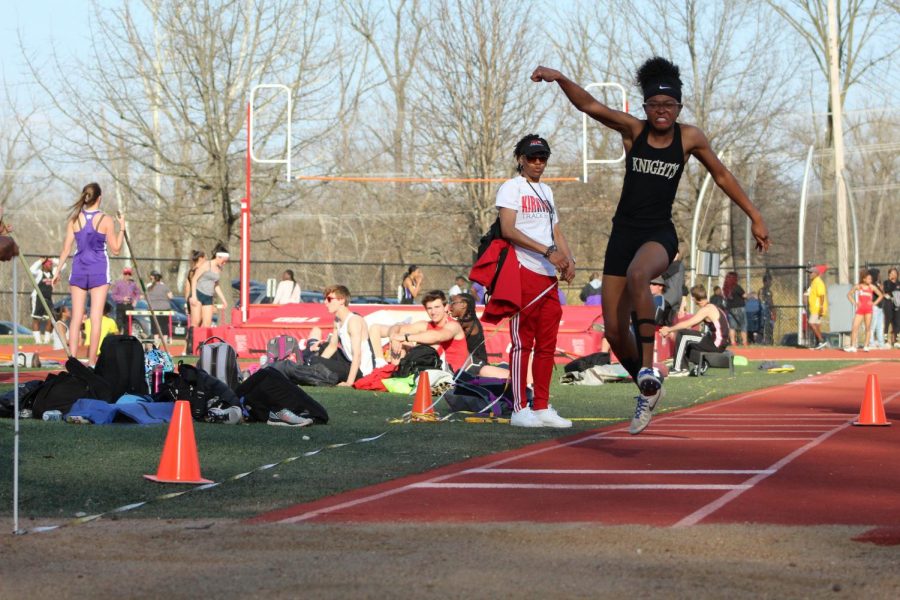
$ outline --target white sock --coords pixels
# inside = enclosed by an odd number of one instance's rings
[[[41,335],[39,331],[32,331],[34,339],[36,344],[41,344]]]
[[[49,344],[51,340],[51,333],[46,331],[45,331],[43,335],[43,343],[45,344]]]

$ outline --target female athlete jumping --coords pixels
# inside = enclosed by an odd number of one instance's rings
[[[534,82],[556,82],[576,108],[621,134],[626,154],[626,173],[606,252],[601,292],[606,335],[614,352],[623,366],[633,377],[640,391],[629,433],[639,434],[650,422],[652,412],[663,393],[661,375],[652,366],[654,335],[654,305],[649,290],[649,281],[664,272],[673,259],[679,244],[672,220],[672,207],[680,178],[688,158],[693,155],[709,170],[718,186],[748,215],[758,250],[767,251],[770,242],[763,218],[734,177],[713,152],[704,133],[698,127],[676,123],[681,110],[682,84],[678,67],[663,58],[654,57],[644,63],[637,71],[637,82],[643,93],[646,120],[607,107],[558,71],[540,66],[530,76]]]

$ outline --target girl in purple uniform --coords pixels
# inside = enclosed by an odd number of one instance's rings
[[[124,239],[125,225],[124,217],[118,215],[119,230],[117,235],[113,220],[99,210],[102,192],[98,183],[89,183],[83,189],[77,201],[71,206],[63,248],[59,258],[59,265],[63,267],[71,252],[74,241],[77,247],[69,280],[72,303],[71,320],[69,330],[69,349],[71,356],[76,356],[88,293],[90,297],[91,334],[88,356],[90,367],[96,364],[104,308],[110,280],[109,258],[107,248],[115,255],[119,254]],[[54,285],[59,279],[60,267],[53,279]]]

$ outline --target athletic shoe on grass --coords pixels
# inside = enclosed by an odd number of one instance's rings
[[[518,427],[543,427],[544,423],[529,406],[522,409],[513,413],[510,419],[510,425]]]
[[[559,416],[556,410],[550,404],[547,409],[537,410],[533,411],[544,427],[561,428],[570,428],[572,425],[572,421]]]
[[[690,369],[683,369],[679,370],[670,370],[667,377],[684,377],[690,375]]]
[[[210,408],[207,415],[207,422],[212,423],[218,423],[235,425],[242,421],[243,415],[240,407],[236,406],[231,406],[226,408]]]
[[[636,406],[634,415],[629,428],[629,434],[636,435],[640,433],[649,425],[652,417],[650,403],[648,399],[641,394],[636,397]]]
[[[299,416],[287,409],[283,409],[277,412],[270,412],[267,422],[268,425],[278,426],[299,427],[309,426],[313,424],[313,420],[309,418]]]

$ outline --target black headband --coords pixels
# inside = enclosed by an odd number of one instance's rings
[[[666,95],[674,98],[677,102],[681,103],[681,85],[675,81],[664,79],[653,81],[643,88],[644,101],[653,96],[660,95]]]

